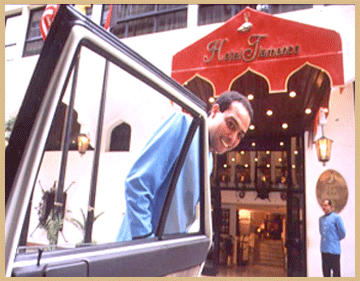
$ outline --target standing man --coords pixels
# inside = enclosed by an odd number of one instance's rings
[[[125,180],[126,212],[116,239],[117,242],[149,237],[153,237],[157,226],[172,172],[172,167],[180,153],[181,148],[190,126],[192,118],[189,114],[179,112],[172,115],[154,134],[150,139],[138,159],[134,164]],[[209,135],[209,172],[212,170],[212,152],[222,154],[235,148],[244,136],[250,126],[253,116],[253,110],[247,98],[234,90],[221,94],[213,105],[207,120]],[[195,219],[196,206],[199,201],[199,195],[200,189],[199,185],[200,161],[201,155],[198,147],[199,139],[199,130],[197,130],[188,152],[176,186],[174,195],[165,228],[165,233],[187,233]]]
[[[345,230],[343,222],[340,216],[333,212],[333,208],[332,202],[328,199],[322,201],[322,208],[325,214],[319,218],[319,222],[321,238],[321,247],[322,261],[323,277],[331,277],[331,269],[333,272],[333,277],[340,277],[340,252],[341,254],[340,242],[345,236]]]

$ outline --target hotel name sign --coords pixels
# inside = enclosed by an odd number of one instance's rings
[[[219,62],[234,62],[239,61],[250,62],[258,59],[273,58],[277,58],[285,56],[294,56],[298,55],[300,47],[297,45],[281,46],[273,48],[264,48],[261,46],[261,42],[267,35],[251,35],[246,42],[248,46],[241,50],[232,50],[225,52],[223,51],[223,47],[228,40],[227,38],[223,39],[219,39],[212,41],[208,43],[207,48],[208,55],[205,55],[203,59],[205,63],[209,63],[216,59]]]

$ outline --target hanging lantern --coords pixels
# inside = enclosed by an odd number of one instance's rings
[[[86,152],[89,146],[90,142],[90,141],[89,137],[85,134],[79,134],[78,137],[78,150],[81,156]]]
[[[322,137],[317,140],[314,142],[315,144],[318,160],[321,162],[323,162],[324,167],[325,166],[325,162],[329,161],[330,159],[332,143],[333,141],[325,137],[323,131],[323,124],[322,127]]]

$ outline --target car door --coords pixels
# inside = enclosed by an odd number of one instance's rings
[[[6,190],[5,252],[6,276],[195,276],[200,273],[211,243],[211,224],[209,174],[209,155],[205,104],[121,42],[116,37],[97,25],[68,5],[61,5],[43,48],[17,117],[5,154]],[[124,179],[149,139],[161,124],[175,114],[183,114],[192,120],[183,141],[176,140],[180,153],[172,165],[171,178],[161,205],[159,218],[154,235],[130,241],[116,242],[116,238],[126,210]],[[177,182],[192,144],[199,150],[199,169],[193,172],[197,175],[198,185],[188,187],[190,192],[198,191],[199,201],[193,209],[194,223],[184,231],[168,231],[168,226],[178,219],[172,209]]]

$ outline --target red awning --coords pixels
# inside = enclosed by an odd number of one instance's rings
[[[344,82],[341,38],[337,32],[284,19],[251,9],[247,8],[226,22],[220,27],[206,36],[174,55],[172,65],[172,77],[180,83],[184,84],[196,76],[212,84],[214,96],[218,95],[224,91],[229,90],[233,81],[248,71],[255,73],[266,79],[270,93],[286,92],[288,80],[295,72],[308,65],[321,70],[330,78],[330,87],[343,86]],[[247,25],[252,27],[247,31],[239,31],[241,25],[246,30]]]

